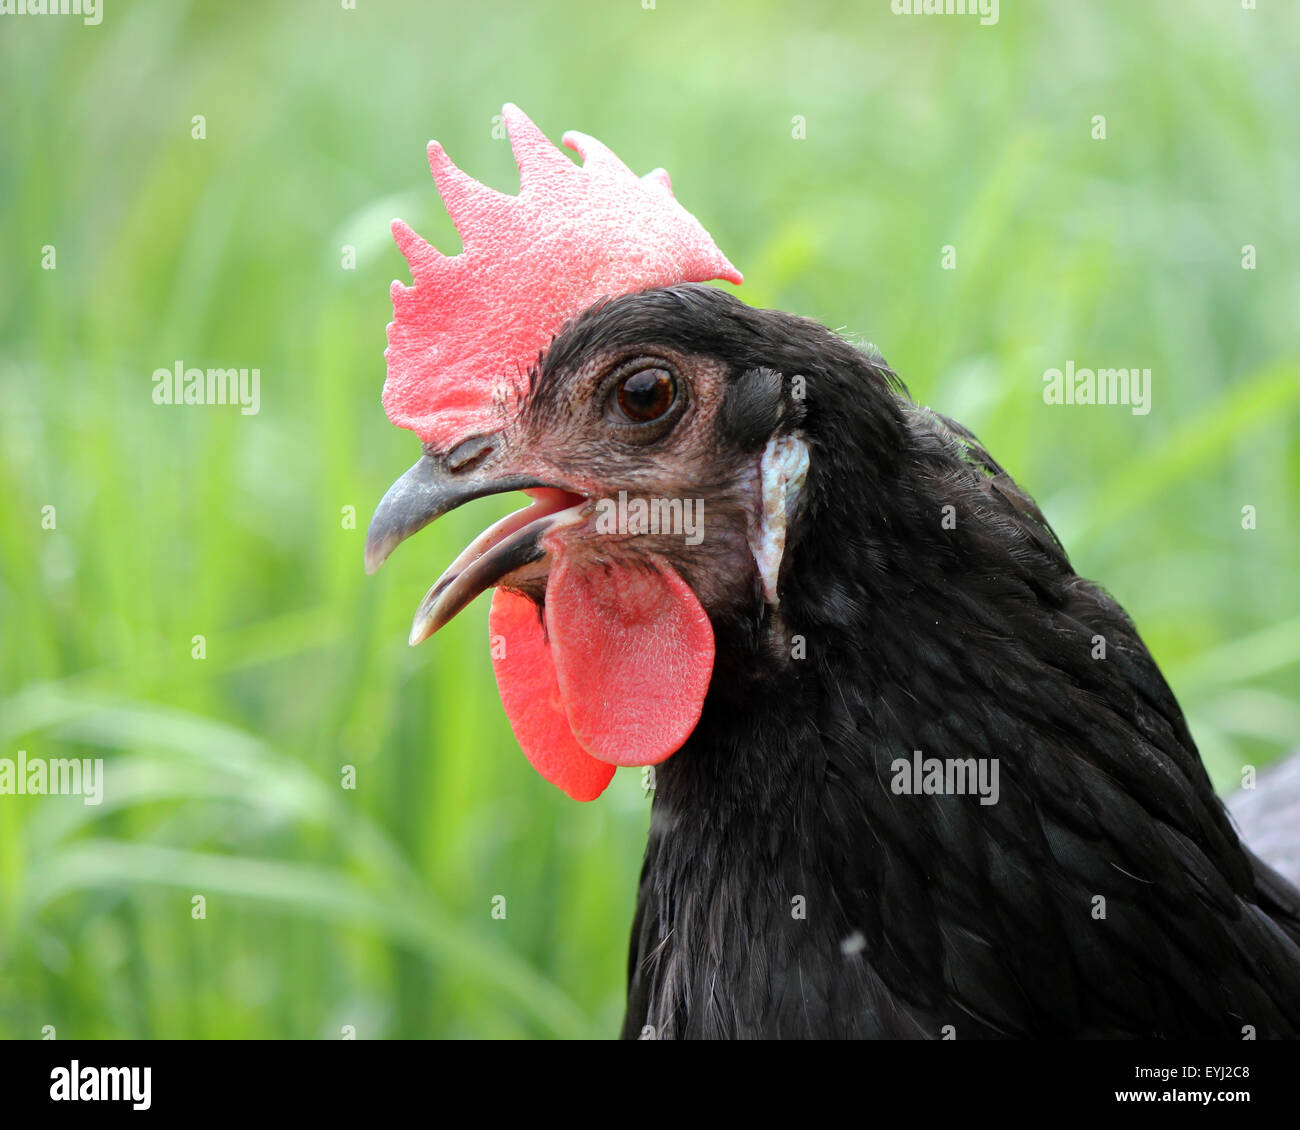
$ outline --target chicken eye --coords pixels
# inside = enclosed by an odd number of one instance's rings
[[[617,387],[616,398],[620,410],[629,419],[638,423],[652,421],[661,417],[671,408],[676,399],[677,391],[676,382],[670,373],[663,369],[652,368],[640,370],[624,378]]]

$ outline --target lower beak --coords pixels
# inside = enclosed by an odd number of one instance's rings
[[[441,458],[426,455],[388,489],[371,519],[365,550],[366,571],[373,574],[398,544],[439,517],[470,500],[520,489],[532,496],[532,504],[501,519],[477,537],[432,586],[418,607],[410,635],[411,646],[418,644],[445,625],[479,593],[503,581],[521,582],[544,578],[549,569],[549,552],[544,538],[557,529],[582,522],[588,501],[584,496],[553,487],[527,476],[499,476],[473,472],[461,474],[449,469]]]

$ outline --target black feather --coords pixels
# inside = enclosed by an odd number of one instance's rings
[[[1212,788],[1177,702],[1128,617],[1102,589],[1077,576],[1039,508],[965,428],[913,404],[886,364],[803,318],[752,309],[709,287],[683,286],[610,300],[582,317],[554,342],[537,383],[598,348],[656,344],[725,362],[732,379],[718,440],[752,451],[779,429],[799,429],[811,451],[809,476],[792,523],[781,575],[779,613],[760,604],[714,621],[719,656],[702,719],[684,747],[661,767],[632,937],[625,1036],[690,1037],[940,1037],[950,1025],[958,1037],[1240,1037],[1246,1025],[1263,1037],[1300,1035],[1300,895],[1245,850]],[[997,759],[1001,796],[987,806],[975,796],[898,796],[890,788],[892,762],[920,749],[927,757]],[[797,660],[771,643],[800,636],[807,656]],[[789,394],[796,376],[807,389],[797,403]]]

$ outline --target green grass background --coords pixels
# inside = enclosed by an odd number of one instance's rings
[[[405,545],[374,579],[360,569],[365,523],[387,484],[417,456],[415,437],[389,426],[379,404],[389,279],[407,276],[386,224],[399,214],[446,251],[458,246],[425,166],[424,143],[435,135],[472,175],[509,192],[517,185],[509,150],[491,128],[502,101],[517,100],[551,137],[576,127],[604,139],[638,172],[666,165],[679,194],[748,277],[743,298],[800,312],[877,344],[922,401],[965,421],[1043,505],[1082,572],[1104,583],[1130,611],[1179,695],[1219,787],[1230,790],[1243,763],[1265,764],[1300,738],[1297,412],[1300,405],[1300,8],[1272,0],[1001,4],[1000,21],[891,16],[887,0],[866,3],[450,4],[371,0],[232,4],[107,0],[101,27],[68,18],[0,17],[0,757],[103,756],[109,764],[106,802],[0,797],[0,1037],[265,1037],[506,1037],[610,1035],[621,1016],[625,946],[649,803],[627,771],[598,803],[572,804],[529,769],[513,741],[492,684],[483,599],[417,651],[404,642],[417,598],[459,548],[509,501],[477,502]],[[262,412],[154,406],[150,374],[176,362],[261,368]],[[1044,406],[1041,374],[1065,363],[1152,369],[1153,411]],[[939,269],[943,245],[957,247],[957,270]],[[356,766],[357,789],[340,788],[342,766]],[[56,247],[57,270],[40,269],[43,246]],[[1242,506],[1257,507],[1257,529],[1242,530]],[[1106,115],[1107,140],[1091,138],[1094,114]]]

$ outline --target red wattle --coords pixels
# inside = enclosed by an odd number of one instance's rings
[[[529,599],[504,589],[495,590],[489,618],[494,669],[501,699],[514,733],[527,759],[541,775],[576,800],[591,801],[603,793],[614,773],[614,765],[597,760],[584,751],[573,734],[561,700],[555,668],[538,611]]]
[[[545,616],[558,691],[574,737],[591,756],[613,765],[646,765],[662,761],[680,748],[697,724],[712,675],[715,646],[711,623],[697,598],[682,578],[663,559],[642,564],[572,564],[561,554],[548,576]]]

